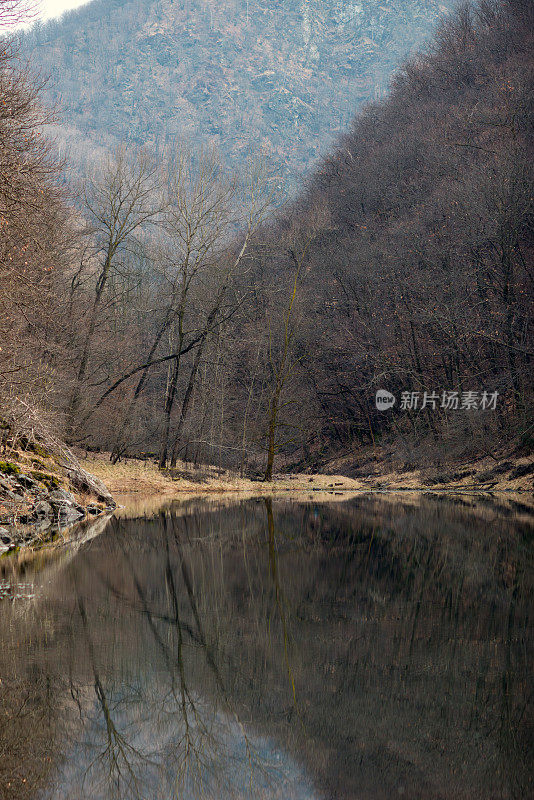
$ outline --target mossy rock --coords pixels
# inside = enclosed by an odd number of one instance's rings
[[[35,442],[30,442],[27,449],[30,450],[43,458],[49,458],[50,454],[43,446]]]
[[[20,468],[15,464],[11,462],[4,461],[0,461],[0,471],[6,475],[19,475],[21,472]]]
[[[62,487],[62,482],[56,477],[52,475],[38,471],[30,471],[30,476],[36,480],[40,481],[45,485],[48,490],[53,490],[58,489]]]
[[[36,480],[38,480],[44,482],[45,480],[49,480],[51,477],[48,473],[44,473],[40,471],[35,470],[31,470],[29,474],[32,475],[30,476]]]

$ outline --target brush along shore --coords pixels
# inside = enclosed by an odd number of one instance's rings
[[[270,482],[242,477],[237,472],[210,466],[179,462],[176,468],[162,470],[151,460],[127,458],[116,464],[110,464],[108,453],[90,453],[80,461],[83,467],[102,481],[113,495],[134,492],[170,495],[235,492],[257,495],[272,495],[300,491],[360,492],[373,490],[416,491],[447,490],[485,492],[504,491],[533,492],[534,458],[526,457],[497,460],[486,458],[467,464],[456,464],[446,468],[380,472],[381,464],[375,462],[373,474],[354,477],[346,474],[350,468],[346,458],[330,462],[327,473],[277,473]]]

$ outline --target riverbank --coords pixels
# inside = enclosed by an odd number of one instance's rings
[[[111,464],[107,453],[90,453],[87,458],[80,460],[83,467],[101,480],[114,496],[134,492],[145,494],[167,495],[237,493],[257,495],[266,495],[305,490],[359,491],[362,487],[361,481],[341,475],[311,474],[276,474],[270,482],[239,477],[239,473],[207,465],[197,466],[180,462],[175,469],[160,470],[153,461],[128,458],[115,465]]]
[[[346,457],[331,461],[323,473],[277,473],[269,483],[240,477],[238,473],[209,466],[180,463],[176,469],[160,470],[153,461],[127,458],[115,465],[111,464],[107,453],[92,453],[79,461],[84,468],[102,481],[113,495],[137,492],[144,494],[170,495],[224,493],[232,492],[257,495],[275,495],[290,492],[355,492],[383,490],[489,492],[501,491],[512,492],[532,492],[534,488],[534,457],[499,459],[485,458],[465,464],[460,463],[446,467],[398,471],[390,470],[379,462],[369,462],[369,475],[351,475],[352,466]]]
[[[48,542],[53,541],[64,531],[82,521],[98,517],[114,509],[116,504],[105,484],[82,467],[71,450],[63,443],[50,437],[44,438],[34,436],[5,439],[0,462],[0,556],[21,548],[37,548]]]
[[[504,513],[531,512],[534,506],[533,480],[534,459],[530,457],[500,459],[486,458],[468,463],[414,470],[388,470],[386,462],[365,455],[358,458],[357,465],[347,455],[329,462],[322,473],[277,473],[270,482],[240,477],[238,473],[210,466],[179,463],[175,469],[160,470],[154,461],[128,458],[115,465],[111,464],[107,453],[74,453],[61,443],[54,447],[37,442],[26,442],[23,448],[12,448],[0,460],[0,555],[20,549],[37,549],[64,536],[84,521],[111,511],[117,504],[142,515],[151,507],[173,499],[188,500],[203,497],[218,503],[255,497],[293,497],[300,501],[329,502],[369,492],[394,493],[400,492],[416,496],[422,493],[497,496]]]

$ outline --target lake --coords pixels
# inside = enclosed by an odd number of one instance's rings
[[[78,800],[199,798],[268,800],[500,799],[533,797],[533,524],[529,509],[511,501],[497,505],[472,498],[373,494],[327,502],[259,499],[233,502],[175,501],[98,521],[77,544],[3,569],[3,600],[0,604],[0,797],[4,800]]]

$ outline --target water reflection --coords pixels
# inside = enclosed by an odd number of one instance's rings
[[[34,577],[34,599],[0,605],[2,639],[0,709],[0,797],[62,798],[285,798],[528,798],[533,764],[531,690],[532,638],[529,599],[533,584],[531,522],[495,514],[491,508],[468,509],[430,497],[414,505],[369,496],[337,505],[297,505],[266,499],[225,507],[169,506],[161,514],[141,519],[111,519],[104,533],[82,545],[74,556]]]

